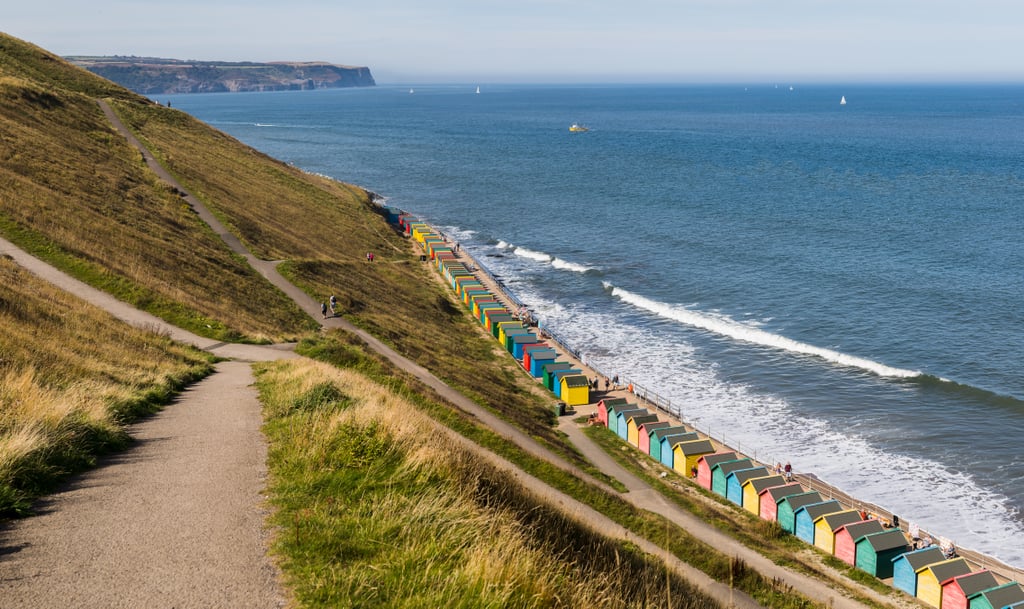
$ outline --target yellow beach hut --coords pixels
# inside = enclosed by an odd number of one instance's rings
[[[715,453],[716,449],[708,438],[676,443],[672,448],[673,452],[673,469],[677,472],[686,477],[690,477],[693,469],[697,467],[697,462],[702,456]]]
[[[630,417],[627,421],[627,434],[626,438],[627,442],[636,447],[639,447],[639,438],[640,428],[643,424],[658,421],[658,414],[652,414]]]
[[[941,583],[954,577],[970,573],[973,571],[964,558],[955,558],[925,566],[917,572],[917,585],[916,596],[923,602],[937,609],[941,609],[942,589]]]
[[[560,397],[562,401],[571,406],[589,404],[589,380],[585,375],[577,374],[565,376],[561,378],[561,390]]]
[[[742,507],[756,515],[760,516],[760,492],[768,488],[785,484],[785,478],[781,475],[770,475],[753,478],[744,482],[742,487],[743,497]]]
[[[829,554],[833,554],[835,546],[835,531],[845,525],[861,521],[861,517],[858,510],[849,510],[839,511],[819,516],[814,522],[815,531],[814,536],[814,545]]]

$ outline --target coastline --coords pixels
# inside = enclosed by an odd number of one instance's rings
[[[606,399],[622,398],[635,401],[639,408],[651,409],[663,420],[667,420],[673,426],[681,426],[711,440],[717,451],[734,451],[738,457],[750,459],[752,463],[772,469],[772,464],[759,461],[755,455],[747,454],[697,427],[693,422],[684,418],[669,400],[651,388],[645,387],[628,378],[620,378],[618,385],[605,390],[603,381],[612,377],[586,361],[583,352],[543,326],[543,320],[537,319],[523,302],[502,280],[470,254],[455,244],[452,254],[455,259],[467,265],[467,269],[510,311],[526,311],[544,341],[552,343],[552,347],[559,352],[559,361],[568,360],[573,369],[578,369],[589,379],[597,379],[599,388],[591,391],[589,403],[575,407],[574,415],[596,416],[599,401]],[[892,521],[894,513],[882,507],[860,499],[808,473],[794,472],[794,479],[808,491],[817,491],[825,498],[838,501],[847,509],[863,511],[875,518],[888,522]],[[1024,569],[1012,566],[996,558],[971,549],[967,546],[956,543],[957,556],[964,558],[976,570],[989,570],[1001,583],[1024,581]],[[412,238],[422,257],[436,267],[429,248]],[[375,196],[374,201],[390,221],[389,209],[383,197]],[[426,225],[448,244],[453,244],[443,232],[417,218],[415,223]],[[909,538],[908,527],[914,520],[900,515],[900,530]],[[942,536],[920,529],[921,536],[935,540],[937,546]],[[439,269],[435,268],[439,281],[446,281]],[[553,402],[557,404],[558,398],[552,395]]]

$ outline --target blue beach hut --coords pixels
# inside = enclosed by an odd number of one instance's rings
[[[641,408],[636,408],[631,410],[623,409],[616,409],[616,419],[614,431],[620,437],[624,439],[628,437],[628,420],[634,416],[642,416],[651,414],[647,409]],[[608,426],[611,428],[611,421]]]
[[[837,501],[832,500],[822,502],[809,504],[799,507],[794,513],[794,532],[796,536],[809,544],[814,544],[815,538],[815,520],[820,516],[831,513],[841,511],[843,506]]]
[[[743,484],[748,480],[755,478],[763,477],[768,475],[768,468],[761,466],[736,470],[727,474],[726,479],[726,498],[735,504],[741,506],[743,505]]]
[[[673,448],[676,444],[699,439],[697,432],[680,432],[682,433],[669,434],[662,437],[659,441],[660,448],[659,451],[659,458],[661,463],[670,469],[674,469],[674,458],[675,456]]]
[[[935,564],[945,560],[943,552],[936,546],[904,553],[892,559],[893,565],[893,586],[916,598],[917,592],[917,572],[931,564]]]

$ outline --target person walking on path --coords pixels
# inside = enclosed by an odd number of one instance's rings
[[[332,317],[336,316],[336,312],[337,302],[336,296],[332,294],[329,300],[329,306],[331,313]]]
[[[326,319],[327,317],[327,307],[326,303],[321,302],[321,310],[323,318]]]

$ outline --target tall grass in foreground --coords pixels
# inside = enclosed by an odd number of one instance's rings
[[[270,444],[271,499],[278,509],[274,517],[278,530],[275,547],[299,605],[310,607],[717,607],[661,565],[621,543],[611,541],[535,499],[522,487],[444,433],[412,405],[358,373],[307,360],[290,360],[256,366]]]
[[[94,465],[96,456],[128,445],[123,423],[162,404],[182,385],[211,371],[209,356],[155,333],[134,329],[93,307],[25,272],[8,258],[0,257],[0,517],[28,513],[32,499],[52,489],[61,476]]]

